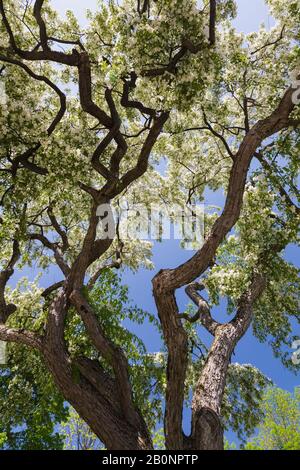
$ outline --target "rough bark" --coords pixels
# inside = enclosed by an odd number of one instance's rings
[[[176,449],[181,447],[186,440],[182,431],[182,412],[184,397],[184,388],[188,358],[187,335],[178,311],[175,295],[177,289],[192,282],[204,273],[213,261],[217,250],[224,238],[237,222],[242,207],[243,197],[249,167],[257,149],[265,139],[288,127],[290,115],[295,106],[292,100],[293,89],[289,88],[284,95],[276,109],[269,116],[255,124],[246,135],[234,159],[230,175],[225,205],[222,213],[215,223],[210,234],[202,246],[191,259],[173,270],[161,270],[153,279],[153,291],[168,352],[166,405],[165,418],[165,425],[166,441],[168,449]],[[202,422],[199,416],[203,415],[204,429],[212,429],[211,436],[211,445],[222,447],[221,439],[217,439],[218,444],[214,444],[215,430],[220,435],[219,425],[213,425],[218,412],[214,404],[213,391],[209,392],[214,383],[219,389],[220,397],[223,393],[226,373],[229,359],[235,343],[235,334],[225,342],[226,348],[221,344],[225,338],[221,334],[221,340],[213,343],[213,348],[203,373],[209,377],[214,370],[214,379],[206,382],[208,387],[207,392],[207,399],[203,407],[196,406],[198,394],[202,395],[202,388],[203,384],[199,383],[199,390],[195,395],[194,402],[197,412],[193,416],[193,432],[191,437],[201,448]],[[207,413],[209,409],[213,410],[213,414]],[[220,371],[220,366],[225,369]],[[185,445],[190,446],[190,441]]]
[[[121,162],[127,152],[127,141],[120,131],[121,121],[111,88],[105,90],[104,96],[109,112],[105,112],[93,101],[91,63],[88,53],[80,42],[49,37],[42,13],[44,0],[35,0],[33,12],[39,33],[39,42],[32,51],[25,51],[19,46],[9,22],[3,0],[0,0],[0,12],[10,47],[0,47],[0,60],[12,66],[19,67],[34,80],[42,81],[56,93],[60,101],[60,107],[47,131],[50,136],[60,123],[66,111],[66,96],[46,77],[37,75],[23,61],[48,61],[77,68],[81,109],[107,130],[106,136],[101,140],[91,156],[91,167],[106,181],[100,190],[80,183],[80,188],[90,194],[92,201],[91,213],[87,231],[81,249],[72,265],[66,262],[65,254],[69,246],[66,232],[60,227],[52,208],[48,208],[49,221],[62,242],[53,244],[43,233],[29,232],[26,236],[34,243],[40,243],[52,253],[64,276],[63,280],[48,288],[43,295],[47,297],[57,290],[57,295],[50,305],[45,336],[41,337],[33,332],[9,328],[6,323],[18,307],[5,302],[5,288],[14,271],[14,267],[20,256],[17,233],[13,241],[12,256],[7,265],[0,274],[0,340],[20,343],[39,350],[60,391],[109,449],[131,450],[152,449],[151,437],[143,418],[135,405],[130,380],[128,362],[123,352],[112,343],[101,327],[92,308],[82,294],[87,269],[109,249],[113,239],[96,240],[96,231],[99,220],[96,209],[101,202],[107,204],[147,171],[150,154],[169,117],[169,111],[151,109],[130,96],[136,86],[137,74],[133,72],[123,79],[123,92],[118,104],[125,108],[132,108],[149,118],[142,131],[147,135],[134,163],[124,175],[120,174]],[[220,137],[233,162],[229,181],[225,207],[204,244],[190,260],[174,269],[161,271],[153,280],[154,295],[168,353],[166,401],[164,422],[167,449],[223,449],[223,433],[220,412],[227,371],[233,349],[250,325],[254,303],[262,292],[266,280],[260,275],[255,275],[248,291],[242,296],[235,318],[223,326],[212,318],[204,298],[198,294],[203,287],[192,282],[204,273],[211,264],[218,248],[239,217],[249,167],[263,140],[296,123],[289,118],[294,106],[292,102],[293,89],[289,87],[273,113],[250,128],[249,118],[246,125],[246,135],[237,153],[233,155],[227,141],[211,127],[204,115],[206,126],[216,137]],[[184,321],[198,321],[215,337],[195,388],[192,405],[191,436],[185,436],[182,430],[182,417],[186,374],[188,363],[188,340]],[[80,316],[90,340],[112,372],[108,373],[100,364],[85,357],[71,359],[64,340],[65,320],[71,305],[75,308]],[[216,1],[210,0],[210,46],[194,44],[187,38],[183,38],[179,49],[165,66],[140,71],[140,75],[148,78],[162,76],[167,72],[175,75],[183,57],[188,54],[196,54],[204,47],[211,47],[215,44]],[[48,169],[37,166],[32,159],[41,147],[38,143],[12,161],[11,174],[16,177],[20,167],[44,176]],[[197,316],[190,318],[184,314],[179,314],[175,295],[177,289],[187,285],[188,294],[198,307]],[[71,53],[51,50],[50,42],[76,45]],[[107,168],[101,161],[102,152],[115,145]],[[138,2],[138,11],[142,14],[150,9],[150,1]]]
[[[42,351],[43,356],[56,384],[66,399],[87,423],[108,449],[120,450],[131,449],[147,449],[152,448],[152,442],[141,415],[132,425],[124,414],[123,405],[120,400],[120,394],[115,391],[111,394],[112,384],[120,385],[109,376],[99,366],[84,358],[79,359],[72,363],[67,351],[64,339],[64,324],[67,313],[68,301],[65,292],[62,290],[55,299],[50,309],[47,327],[47,331]]]

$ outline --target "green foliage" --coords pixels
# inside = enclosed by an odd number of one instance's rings
[[[253,366],[248,364],[244,365],[234,363],[230,365],[227,376],[227,381],[223,399],[222,414],[225,430],[231,430],[235,432],[241,441],[245,441],[254,431],[257,426],[261,421],[263,414],[260,406],[262,398],[267,387],[271,381],[263,373]]]
[[[291,263],[284,259],[284,252],[274,253],[272,247],[275,243],[285,245],[287,240],[297,242],[297,233],[298,219],[294,216],[292,208],[283,206],[282,201],[277,192],[268,182],[265,177],[254,172],[251,180],[247,185],[241,217],[235,227],[234,233],[230,235],[218,250],[217,261],[215,265],[208,274],[205,283],[208,288],[212,305],[218,305],[222,296],[228,299],[228,314],[232,314],[236,310],[239,298],[249,285],[253,272],[258,269],[265,273],[267,284],[263,294],[254,307],[253,333],[262,342],[269,342],[273,350],[275,357],[280,357],[285,366],[293,370],[298,370],[298,366],[292,363],[290,350],[293,339],[293,325],[299,323],[299,300],[300,286],[299,269]],[[285,231],[282,230],[282,224],[285,224]]]
[[[164,430],[162,429],[160,429],[156,431],[153,436],[153,441],[154,449],[157,450],[165,450],[165,441]]]
[[[142,411],[147,422],[151,429],[155,427],[156,423],[162,416],[162,407],[160,394],[162,393],[165,373],[164,368],[158,367],[155,362],[155,355],[148,354],[143,341],[135,334],[131,330],[142,324],[147,320],[153,328],[157,328],[157,320],[150,314],[130,303],[127,286],[122,285],[119,275],[108,269],[103,272],[99,280],[91,292],[85,290],[85,294],[89,301],[105,334],[117,345],[121,347],[128,358],[133,389],[136,403]],[[101,358],[89,340],[86,334],[80,318],[74,310],[67,320],[66,337],[69,351],[73,357],[84,355],[99,360],[102,366],[111,372],[109,365]]]
[[[0,431],[8,434],[4,446],[13,449],[61,449],[68,435],[73,433],[75,427],[80,428],[80,439],[84,439],[91,435],[88,428],[73,410],[69,409],[63,398],[56,388],[42,360],[37,352],[18,345],[10,344],[8,348],[8,365],[0,370]],[[153,429],[162,416],[161,394],[163,389],[165,371],[164,367],[157,367],[156,356],[148,354],[141,339],[129,330],[135,325],[141,324],[147,318],[155,328],[157,323],[153,316],[136,307],[131,305],[128,294],[128,288],[122,284],[119,275],[110,270],[105,270],[93,290],[85,292],[105,333],[118,345],[122,347],[129,361],[132,384],[136,402],[144,414],[149,426]],[[71,309],[67,319],[65,337],[72,358],[82,355],[99,360],[104,368],[110,371],[108,364],[101,359],[89,340],[79,316]],[[17,317],[9,319],[11,326],[38,330],[43,327],[44,320],[43,305],[40,301],[40,291],[36,285],[32,285],[31,294],[23,297],[23,305]],[[24,285],[28,286],[27,281],[23,278],[13,295],[15,299],[23,294]],[[78,381],[80,376],[78,369],[74,365],[72,371],[74,382]],[[59,434],[56,427],[63,421],[65,432]]]
[[[70,408],[69,411],[69,415],[67,420],[61,424],[60,431],[60,435],[64,442],[64,450],[99,450],[103,448],[102,444],[96,436],[92,432],[88,426],[79,416],[74,409]]]
[[[0,449],[2,449],[5,443],[7,438],[5,433],[0,433]]]
[[[91,292],[84,292],[93,308],[98,320],[106,335],[118,346],[122,347],[129,361],[131,379],[136,403],[142,411],[151,429],[155,426],[157,421],[162,417],[162,411],[160,395],[162,391],[165,373],[164,369],[156,366],[154,356],[148,353],[142,340],[130,330],[147,320],[154,328],[158,326],[157,321],[152,315],[135,306],[131,305],[128,294],[128,287],[121,284],[119,276],[111,270],[105,270]],[[79,316],[73,311],[68,317],[66,336],[69,350],[74,357],[83,354],[99,360],[102,366],[110,371],[108,364],[101,358],[86,335]]]
[[[112,205],[144,203],[148,208],[152,203],[172,204],[203,201],[205,190],[227,191],[232,160],[244,137],[245,116],[241,109],[246,98],[249,127],[269,115],[291,81],[290,74],[299,67],[300,12],[299,1],[267,0],[277,24],[269,31],[264,27],[248,35],[236,32],[229,20],[237,14],[234,0],[218,1],[216,46],[210,47],[208,37],[208,8],[194,0],[159,0],[151,2],[151,16],[138,14],[135,0],[119,2],[102,0],[95,13],[89,13],[90,24],[84,31],[71,11],[63,20],[52,10],[50,1],[44,1],[43,12],[49,35],[77,41],[80,35],[90,56],[94,102],[109,113],[103,90],[111,86],[122,124],[121,133],[131,136],[128,151],[121,163],[121,175],[131,168],[145,137],[141,115],[136,109],[122,107],[120,101],[125,77],[134,69],[139,77],[130,97],[158,110],[170,110],[170,117],[151,154],[148,172],[115,201]],[[73,91],[68,97],[68,112],[53,134],[47,136],[47,128],[57,112],[58,98],[43,82],[34,80],[17,66],[6,64],[0,75],[0,86],[5,92],[5,103],[0,108],[0,148],[1,222],[0,226],[1,266],[5,266],[11,254],[11,241],[17,234],[22,254],[17,269],[36,266],[40,272],[52,269],[55,263],[52,252],[28,237],[27,230],[43,226],[43,233],[57,243],[59,239],[48,222],[47,207],[51,204],[61,227],[68,232],[69,245],[64,256],[70,265],[80,253],[90,213],[90,196],[78,188],[78,181],[100,189],[105,180],[91,168],[91,156],[104,134],[94,119],[83,112]],[[226,297],[229,315],[236,311],[240,296],[248,286],[255,269],[262,269],[267,279],[267,288],[254,309],[253,332],[260,341],[268,342],[287,367],[294,368],[287,351],[293,338],[292,323],[299,320],[299,271],[284,259],[283,253],[273,255],[273,242],[298,243],[294,202],[300,202],[297,188],[300,142],[299,128],[292,128],[275,136],[273,143],[264,142],[263,155],[272,170],[270,175],[261,165],[251,169],[239,222],[218,250],[215,264],[207,272],[204,281],[212,308]],[[10,345],[8,366],[0,371],[0,446],[33,449],[61,448],[64,439],[55,432],[55,424],[65,420],[68,410],[37,353]],[[165,359],[163,354],[149,354],[140,338],[131,331],[133,324],[139,325],[147,321],[157,328],[156,318],[129,303],[128,292],[116,274],[106,270],[92,292],[84,291],[106,335],[123,349],[128,358],[135,400],[153,433],[162,417],[162,397],[165,390]],[[229,371],[222,412],[225,426],[233,428],[241,438],[249,435],[260,420],[264,409],[258,406],[268,380],[254,367],[231,364]],[[14,302],[18,308],[8,321],[8,326],[44,332],[48,305],[42,298],[41,280],[37,278],[33,283],[23,278],[16,287],[6,289],[7,302]],[[21,50],[33,50],[39,33],[30,2],[25,10],[22,0],[10,0],[7,15]],[[99,357],[86,334],[79,316],[70,308],[66,328],[66,341],[72,358],[83,354],[98,361],[109,371],[109,365]],[[77,69],[38,61],[29,65],[35,73],[43,74],[65,89],[79,85]],[[151,267],[151,243],[138,240],[124,240],[123,265],[133,270]],[[166,73],[150,78],[143,72],[169,62],[179,49],[184,37],[202,46],[198,54],[187,53],[181,58],[175,73]],[[37,142],[41,145],[33,157],[36,165],[47,166],[48,173],[42,177],[23,168],[19,169],[17,176],[10,173],[12,161]],[[187,400],[203,364],[206,350],[200,362],[191,358],[186,390]],[[82,428],[80,439],[94,440],[72,410],[66,425],[71,436],[77,428]],[[219,215],[220,208],[210,207],[205,216],[205,236]],[[115,254],[116,246],[114,242],[104,257],[94,262],[88,274],[92,274]],[[191,347],[196,344],[204,349],[196,328],[187,325]],[[115,147],[111,143],[101,156],[101,162],[106,166]],[[168,163],[164,177],[154,169],[164,157]],[[2,23],[0,29],[1,48],[9,45]],[[279,191],[278,184],[289,192],[292,204]],[[163,446],[161,434],[157,433],[154,441],[159,449]],[[298,445],[287,430],[289,447]],[[73,367],[74,382],[79,379],[79,370]],[[70,52],[74,45],[63,44],[63,49]],[[300,118],[298,106],[291,117]],[[225,138],[232,154],[223,146]],[[215,132],[207,130],[208,121]],[[284,28],[283,38],[277,41]]]
[[[6,367],[0,370],[0,431],[2,438],[1,445],[7,449],[22,450],[43,450],[62,449],[63,440],[55,428],[67,415],[67,410],[63,398],[56,388],[50,375],[42,361],[38,353],[22,346],[10,344],[8,348],[8,362]]]
[[[264,395],[260,407],[264,417],[258,428],[258,434],[246,444],[245,449],[248,450],[300,450],[300,388],[295,388],[294,394],[279,388],[269,388]]]

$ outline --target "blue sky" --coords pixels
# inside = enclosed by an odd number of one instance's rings
[[[272,19],[265,4],[264,0],[237,0],[238,10],[238,16],[235,22],[235,26],[240,30],[247,33],[257,29],[262,22],[264,22],[266,26],[272,26]],[[78,19],[82,25],[86,25],[85,13],[87,9],[96,10],[97,0],[64,0],[63,2],[60,0],[51,0],[52,5],[63,15],[66,10],[70,9],[75,12]]]
[[[154,313],[156,310],[152,295],[151,280],[155,273],[162,268],[174,267],[181,263],[191,256],[191,252],[183,250],[179,247],[179,242],[173,240],[154,244],[153,259],[155,266],[153,272],[142,269],[136,274],[126,271],[124,275],[124,282],[130,286],[130,296],[136,304],[144,309]],[[270,349],[266,344],[260,344],[253,336],[250,329],[236,349],[233,361],[243,363],[251,363],[259,368],[279,386],[286,389],[291,390],[300,383],[299,377],[289,372],[282,366],[280,361],[274,358]],[[238,16],[235,21],[236,28],[246,33],[257,29],[263,21],[267,27],[272,26],[273,21],[263,0],[238,0]],[[96,0],[52,0],[52,4],[63,15],[68,8],[73,10],[82,24],[85,25],[85,12],[87,8],[94,10],[97,4]],[[162,347],[158,336],[147,323],[138,330],[150,351],[157,351]],[[209,194],[205,203],[223,205],[219,194]],[[52,270],[44,279],[48,285],[60,278],[56,270]],[[287,258],[294,261],[300,254],[291,246],[287,251]],[[186,304],[186,296],[180,291],[177,296],[179,305],[182,309]],[[30,279],[37,273],[31,272]],[[295,331],[295,334],[300,336],[300,331]]]
[[[177,241],[165,241],[161,244],[155,243],[153,253],[154,271],[147,271],[142,269],[136,274],[127,271],[124,276],[124,282],[130,286],[130,295],[134,302],[150,312],[156,312],[151,286],[151,279],[159,269],[174,267],[189,258],[192,252],[182,250]],[[282,366],[281,362],[273,357],[271,349],[265,344],[260,344],[253,336],[250,329],[236,349],[233,361],[243,363],[251,363],[259,368],[279,386],[291,390],[300,383],[299,377],[289,372]],[[258,29],[262,22],[269,28],[274,24],[264,0],[237,0],[238,15],[234,22],[235,27],[239,30],[247,33]],[[82,24],[85,24],[85,11],[88,7],[93,11],[97,4],[96,0],[63,0],[52,0],[53,5],[62,13],[69,8],[76,12]],[[161,346],[158,335],[154,333],[149,325],[144,325],[139,331],[149,349],[153,351],[159,350]],[[223,205],[219,194],[214,195],[210,193],[207,197],[206,203]],[[287,259],[295,261],[300,254],[291,246],[287,251]],[[179,292],[177,296],[179,305],[183,308],[186,301],[185,293]],[[300,331],[294,333],[300,335]]]

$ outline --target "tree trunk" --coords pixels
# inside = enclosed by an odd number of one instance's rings
[[[128,421],[120,399],[121,395],[118,388],[116,379],[108,375],[101,367],[98,361],[93,361],[87,358],[79,358],[72,361],[67,351],[64,336],[64,323],[68,308],[67,297],[63,289],[50,306],[46,336],[42,350],[43,356],[57,386],[63,395],[66,401],[70,403],[77,412],[109,450],[144,450],[152,448],[152,441],[145,422],[137,409],[134,425]]]
[[[225,385],[227,372],[231,356],[236,343],[236,330],[233,325],[229,324],[217,328],[215,337],[196,387],[192,404],[192,445],[195,449],[220,450],[224,449],[223,436],[223,429],[221,421],[221,407]]]
[[[108,393],[103,393],[103,385],[100,374],[93,373],[94,377],[94,384],[88,381],[81,373],[79,368],[75,371],[67,357],[56,354],[51,350],[45,350],[45,360],[57,386],[66,400],[77,412],[97,436],[105,445],[108,450],[143,450],[152,449],[152,443],[142,419],[139,430],[126,421],[120,410],[116,401],[113,407],[111,402],[118,398],[113,394],[108,398]]]

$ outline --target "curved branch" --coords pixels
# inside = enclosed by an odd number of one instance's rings
[[[209,266],[215,255],[217,249],[226,235],[232,228],[238,219],[242,206],[243,198],[249,166],[258,148],[264,140],[289,126],[289,117],[296,105],[292,102],[293,89],[291,86],[285,93],[274,112],[264,119],[256,123],[244,138],[236,155],[233,164],[230,175],[226,200],[224,208],[222,213],[215,223],[210,234],[201,248],[191,259],[174,269],[161,271],[153,280],[154,286],[159,278],[161,286],[164,283],[166,291],[171,291],[188,284],[202,274]]]
[[[16,329],[10,328],[0,324],[0,341],[19,343],[17,344],[23,344],[32,348],[37,349],[41,352],[43,349],[43,338],[35,333],[28,331],[20,329]]]
[[[62,250],[63,252],[67,250],[69,247],[69,242],[67,234],[60,226],[53,212],[53,208],[51,207],[49,207],[47,211],[49,217],[53,227],[57,233],[61,238],[62,242]]]
[[[221,215],[217,220],[202,247],[191,259],[174,269],[162,270],[152,279],[154,295],[163,332],[168,351],[167,382],[165,422],[164,420],[167,439],[167,448],[172,449],[180,449],[184,442],[182,430],[182,414],[184,398],[185,381],[188,362],[188,340],[187,335],[178,318],[178,308],[175,297],[175,290],[194,281],[199,276],[209,267],[221,242],[237,221],[240,214],[249,166],[256,150],[261,144],[263,140],[288,126],[289,117],[295,106],[292,100],[293,90],[291,86],[286,92],[274,112],[264,119],[256,123],[243,140],[234,160],[230,176],[225,206]],[[215,341],[225,333],[222,326],[215,329]],[[226,325],[226,328],[232,329],[233,325]]]
[[[78,66],[78,58],[77,51],[73,50],[72,54],[67,54],[62,52],[54,51],[46,48],[42,51],[38,51],[38,46],[32,51],[25,51],[19,48],[17,44],[12,30],[5,12],[3,0],[0,0],[0,13],[2,17],[2,21],[5,28],[8,34],[10,46],[13,51],[20,57],[26,60],[39,61],[39,60],[43,61],[45,60],[59,63],[71,66]],[[38,9],[37,7],[37,14],[39,14]]]
[[[0,59],[4,62],[12,64],[17,66],[23,69],[29,76],[38,81],[41,81],[45,83],[58,95],[60,102],[60,107],[55,117],[50,125],[47,130],[48,137],[55,131],[57,126],[63,118],[66,111],[66,97],[64,93],[49,79],[43,75],[39,75],[30,69],[27,65],[16,59],[9,57],[4,56],[0,53]],[[39,166],[29,161],[29,158],[35,154],[41,147],[41,143],[37,143],[37,144],[26,151],[14,159],[12,165],[12,174],[15,175],[19,167],[19,164],[21,164],[28,169],[38,174],[44,175],[47,174],[47,169],[39,167]]]
[[[130,80],[128,80],[124,79],[123,91],[121,99],[121,105],[125,107],[126,108],[131,108],[139,110],[142,114],[146,114],[152,117],[156,117],[156,110],[153,109],[145,106],[140,102],[136,100],[130,100],[129,97],[130,91],[135,88],[137,79],[138,77],[136,73],[135,72],[131,72],[130,76]]]
[[[269,179],[273,180],[278,189],[281,196],[285,201],[288,206],[295,210],[296,214],[300,215],[300,209],[292,200],[290,196],[283,186],[280,182],[278,177],[273,173],[272,167],[266,160],[261,152],[257,152],[256,151],[255,156],[261,164],[263,168],[266,172]]]
[[[50,242],[47,237],[42,234],[36,233],[29,233],[28,236],[30,240],[36,241],[40,241],[42,244],[44,246],[53,252],[57,264],[65,276],[68,276],[70,273],[70,268],[64,259],[64,258],[57,244],[55,243]]]
[[[136,166],[127,172],[121,179],[120,184],[118,187],[118,194],[123,191],[126,187],[145,173],[148,167],[148,162],[150,154],[162,130],[164,125],[169,117],[169,112],[165,111],[158,117],[154,118],[154,123],[150,130],[146,139],[142,147]]]
[[[49,50],[47,33],[46,28],[46,26],[41,14],[41,10],[43,6],[44,0],[36,0],[34,6],[33,10],[33,14],[36,20],[39,27],[41,44],[44,51],[48,51]]]
[[[42,297],[46,298],[52,293],[61,288],[65,283],[65,281],[63,280],[61,281],[59,281],[53,284],[44,290],[41,295],[42,295]]]
[[[5,269],[0,272],[0,323],[6,324],[5,323],[11,314],[12,315],[17,309],[16,305],[12,304],[7,304],[5,298],[5,292],[6,286],[9,280],[14,274],[14,268],[16,264],[20,258],[21,254],[18,240],[14,238],[13,244],[13,248],[11,257]]]
[[[78,312],[94,345],[100,353],[108,362],[112,367],[114,371],[118,388],[118,392],[123,412],[128,422],[135,426],[139,424],[141,419],[134,406],[131,386],[129,377],[128,364],[127,360],[122,350],[114,345],[110,340],[106,338],[105,334],[100,325],[94,312],[88,302],[78,290],[74,290],[69,298]]]
[[[214,45],[216,41],[216,0],[210,0],[210,12],[209,31],[209,40],[211,45]]]
[[[210,130],[212,134],[216,137],[221,140],[228,154],[233,161],[235,157],[233,153],[231,150],[229,145],[224,136],[216,131],[211,125],[208,120],[206,115],[204,111],[203,112],[204,121],[206,125],[208,130]]]
[[[179,318],[184,319],[192,323],[194,323],[199,320],[200,322],[206,329],[209,332],[214,336],[216,332],[216,330],[221,324],[213,319],[207,302],[198,292],[205,289],[205,285],[195,282],[188,285],[185,290],[187,294],[193,302],[197,305],[198,309],[197,313],[192,317],[185,313],[178,315]]]

